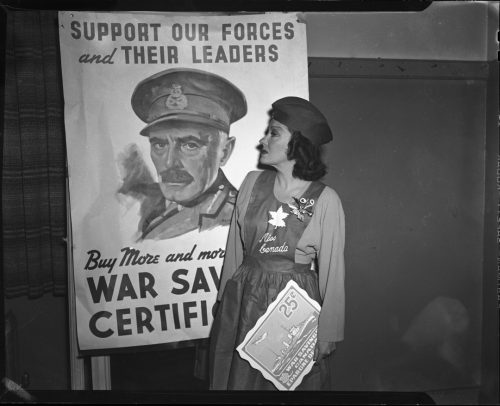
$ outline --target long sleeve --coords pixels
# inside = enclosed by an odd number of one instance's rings
[[[243,222],[250,197],[255,181],[260,173],[260,171],[252,171],[246,176],[241,185],[237,198],[235,208],[233,212],[228,235],[224,260],[221,275],[220,283],[217,300],[221,300],[227,281],[232,277],[243,261],[244,251],[243,234],[244,236],[244,226]]]
[[[323,301],[318,323],[318,340],[338,342],[344,339],[345,299],[344,283],[345,271],[344,255],[345,233],[345,220],[343,208],[340,199],[334,190],[328,187],[324,191],[325,197],[321,202],[324,207],[317,207],[320,211],[320,236],[318,257],[319,273],[319,283],[320,295]]]
[[[309,263],[317,254],[319,269],[319,288],[322,301],[322,308],[319,319],[318,334],[318,339],[322,341],[336,342],[342,340],[344,336],[344,320],[345,304],[344,281],[345,268],[344,261],[345,223],[344,213],[340,199],[336,192],[329,187],[325,187],[314,207],[314,214],[298,243],[295,255],[296,263]]]
[[[239,210],[237,205],[236,205],[232,215],[227,241],[225,255],[221,275],[220,283],[217,300],[221,300],[222,295],[226,284],[240,265],[243,259],[243,244],[241,238],[241,229],[238,221],[238,217]]]

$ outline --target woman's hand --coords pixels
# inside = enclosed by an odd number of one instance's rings
[[[320,341],[318,340],[316,344],[316,346],[314,352],[313,360],[317,363],[321,360],[329,355],[335,351],[336,347],[335,342]]]

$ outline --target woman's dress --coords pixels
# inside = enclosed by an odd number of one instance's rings
[[[340,200],[334,191],[320,182],[312,182],[300,198],[303,211],[298,215],[286,204],[277,200],[273,192],[276,175],[274,171],[250,172],[241,186],[230,230],[218,297],[220,301],[212,329],[210,341],[210,388],[216,390],[272,390],[276,387],[237,353],[236,348],[289,281],[293,280],[322,306],[318,324],[318,340],[335,342],[343,340],[344,306],[344,215]],[[329,359],[324,359],[313,367],[297,389],[308,390],[327,389],[330,382]],[[316,257],[319,267],[319,274],[310,266]]]

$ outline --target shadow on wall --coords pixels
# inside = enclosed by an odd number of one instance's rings
[[[431,301],[416,315],[407,328],[400,336],[398,342],[387,343],[395,347],[386,351],[387,354],[393,354],[383,365],[372,369],[369,379],[373,385],[381,390],[398,390],[403,387],[407,390],[423,390],[438,388],[470,386],[471,381],[480,384],[480,370],[478,365],[468,365],[471,358],[467,353],[470,331],[470,316],[466,308],[459,300],[448,297],[437,297]]]

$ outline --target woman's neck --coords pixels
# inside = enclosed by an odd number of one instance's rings
[[[294,161],[287,161],[275,166],[277,173],[276,177],[278,186],[283,189],[287,189],[293,185],[296,184],[299,179],[293,177],[293,173]]]
[[[274,187],[274,194],[277,199],[282,202],[291,202],[293,197],[300,197],[304,193],[311,182],[296,178],[292,176],[294,162],[288,161],[275,167],[277,171],[276,180]]]

